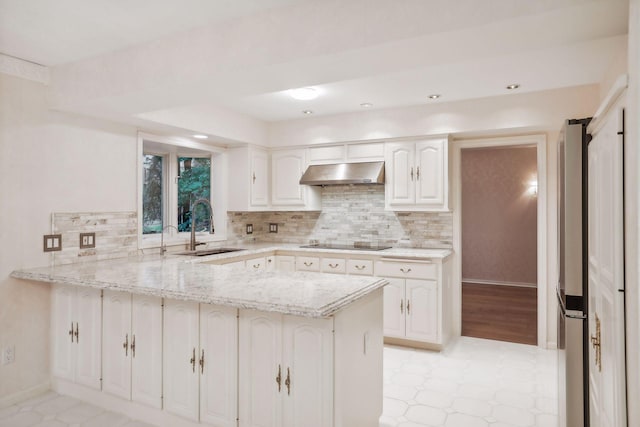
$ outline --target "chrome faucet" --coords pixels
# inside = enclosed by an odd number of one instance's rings
[[[168,228],[173,228],[177,231],[175,232],[179,232],[178,228],[176,226],[170,225],[166,225],[168,226],[164,226],[161,231],[161,237],[160,254],[162,255],[167,251],[166,246],[164,243],[164,238],[163,240],[164,235],[164,231]]]
[[[189,249],[191,251],[195,251],[196,246],[202,243],[196,242],[195,232],[196,214],[196,208],[199,204],[203,204],[207,206],[209,210],[209,233],[212,234],[214,233],[213,217],[213,209],[210,203],[207,199],[201,198],[195,201],[192,205],[191,210],[191,233]]]

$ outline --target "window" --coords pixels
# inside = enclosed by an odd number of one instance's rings
[[[159,137],[150,138],[142,137],[138,141],[142,146],[141,150],[140,173],[141,180],[139,210],[141,247],[156,247],[164,230],[164,240],[171,244],[186,243],[193,222],[199,235],[198,241],[222,240],[225,236],[226,218],[223,202],[215,203],[216,197],[221,198],[225,191],[221,191],[227,180],[222,178],[222,171],[215,175],[216,159],[220,159],[221,149],[187,141],[177,141]],[[198,199],[204,199],[213,205],[214,212],[210,213],[204,204],[198,204],[194,218],[193,205]],[[219,225],[214,235],[209,234],[209,229],[216,229],[215,225]],[[212,175],[216,176],[220,182],[215,182]]]

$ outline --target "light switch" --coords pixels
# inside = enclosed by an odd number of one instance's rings
[[[80,249],[95,248],[95,233],[80,233],[80,240],[79,245]]]
[[[62,234],[52,234],[50,235],[44,235],[43,240],[43,252],[62,251],[62,246],[61,242],[62,240]]]

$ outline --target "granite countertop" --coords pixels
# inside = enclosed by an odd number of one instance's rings
[[[221,265],[213,265],[217,261],[240,257],[262,256],[280,251],[315,254],[340,254],[344,256],[373,256],[377,258],[404,258],[442,261],[451,255],[453,251],[446,249],[425,249],[395,248],[377,251],[322,249],[318,248],[302,248],[297,244],[284,244],[265,243],[237,245],[245,250],[201,257],[173,255],[144,255],[119,259],[16,270],[10,275],[15,278],[52,283],[66,284],[185,300],[310,317],[328,317],[364,296],[385,285],[386,279],[364,276],[331,275],[307,272],[258,271]]]
[[[384,279],[362,276],[358,277],[301,272],[281,272],[253,271],[241,268],[190,262],[191,257],[148,255],[111,260],[16,270],[10,275],[15,278],[88,287],[193,301],[317,318],[328,317],[364,296],[382,287],[388,282]]]
[[[443,261],[453,254],[452,250],[448,249],[393,248],[375,251],[367,250],[359,250],[355,249],[351,250],[336,249],[312,248],[302,248],[300,244],[280,243],[259,243],[247,244],[225,245],[223,247],[235,247],[245,249],[241,251],[200,257],[194,257],[191,262],[209,262],[231,258],[253,256],[258,256],[278,252],[294,252],[314,254],[333,254],[347,256],[363,256],[381,258],[394,258]]]

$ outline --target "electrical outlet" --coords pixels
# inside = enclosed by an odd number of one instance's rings
[[[252,234],[253,232],[253,224],[246,224],[246,234]]]
[[[93,233],[80,233],[80,241],[79,243],[80,249],[94,248],[96,247],[95,242],[95,233],[91,232]]]
[[[44,252],[61,251],[62,249],[62,234],[52,234],[50,235],[44,235],[43,240],[43,248]]]
[[[278,224],[276,223],[270,223],[269,226],[269,232],[272,233],[278,233]]]
[[[7,346],[2,349],[2,364],[5,365],[15,362],[15,345],[9,345],[11,346]]]

